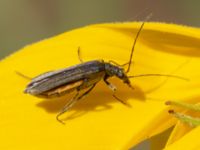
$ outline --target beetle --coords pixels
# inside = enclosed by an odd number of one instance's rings
[[[55,118],[60,122],[65,123],[58,118],[67,111],[78,101],[86,95],[92,91],[92,90],[99,81],[103,79],[103,80],[110,89],[115,93],[116,87],[108,81],[109,78],[115,76],[122,80],[126,84],[133,89],[133,88],[129,79],[135,77],[143,76],[145,75],[131,76],[126,75],[130,70],[132,62],[132,58],[136,43],[138,39],[140,33],[145,23],[144,21],[140,27],[137,33],[136,32],[136,37],[133,44],[130,56],[128,63],[121,65],[119,65],[113,61],[105,62],[102,60],[94,60],[86,62],[83,62],[80,56],[80,46],[78,49],[78,55],[81,62],[80,64],[67,68],[55,71],[44,73],[32,79],[30,83],[29,83],[24,91],[25,93],[40,97],[50,98],[64,95],[73,91],[77,91],[74,97],[70,99],[67,103],[61,110]],[[117,97],[113,93],[113,96],[119,101],[124,104],[127,104]],[[147,74],[144,76],[153,76],[161,74]],[[128,66],[127,71],[123,68],[126,64]],[[172,75],[163,75],[167,76],[178,77]],[[83,93],[80,92],[85,89]]]
[[[132,89],[131,83],[127,74],[130,70],[131,65],[131,61],[136,42],[141,31],[145,23],[144,21],[141,26],[136,35],[132,49],[129,62],[123,65],[119,65],[113,61],[105,62],[102,60],[94,60],[86,62],[83,62],[80,56],[80,46],[78,49],[78,55],[81,62],[80,64],[67,68],[55,71],[44,73],[32,79],[30,83],[29,83],[24,91],[24,93],[30,94],[39,97],[49,98],[56,97],[64,95],[73,91],[77,91],[74,97],[68,101],[68,102],[62,109],[56,118],[59,122],[64,123],[59,118],[62,114],[69,110],[76,102],[92,91],[92,90],[99,81],[103,79],[103,80],[109,88],[115,92],[117,88],[109,82],[108,79],[113,76],[115,76],[122,80],[126,84]],[[128,64],[128,69],[125,71],[122,67]],[[123,101],[118,98],[113,94],[116,99],[125,104]],[[88,89],[82,93],[80,92],[84,89]]]

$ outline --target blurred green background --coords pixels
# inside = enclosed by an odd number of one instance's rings
[[[152,21],[157,21],[181,24],[200,27],[200,21],[199,17],[200,9],[200,0],[178,0],[174,1],[170,0],[0,0],[0,17],[1,21],[0,26],[0,58],[4,57],[9,54],[27,45],[49,37],[53,36],[71,29],[83,26],[90,24],[107,22],[128,21],[143,20],[148,14],[153,13]]]

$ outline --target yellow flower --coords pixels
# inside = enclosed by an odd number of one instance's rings
[[[182,113],[174,111],[173,109],[168,111],[180,120],[176,125],[169,138],[166,145],[166,150],[188,149],[200,149],[199,142],[197,139],[199,132],[197,129],[193,130],[194,127],[200,128],[198,127],[200,124],[200,118],[194,116],[199,116],[200,107],[196,104],[191,104],[183,102],[171,101],[170,103],[170,101],[166,103],[173,106],[178,106],[179,110],[181,108],[183,108],[183,112]],[[191,130],[191,134],[190,132]]]
[[[69,111],[62,116],[66,124],[62,126],[55,118],[56,115],[74,93],[52,100],[42,99],[22,93],[29,81],[16,74],[16,70],[30,77],[34,77],[44,72],[68,67],[80,63],[78,59],[77,50],[80,45],[81,49],[81,54],[84,61],[102,59],[106,61],[113,60],[120,64],[126,63],[128,61],[135,36],[141,24],[141,23],[113,23],[109,24],[101,24],[83,27],[28,46],[8,57],[0,62],[1,93],[0,104],[0,138],[1,140],[0,149],[75,149],[127,149],[136,145],[142,141],[162,132],[174,125],[178,121],[168,113],[168,107],[165,106],[165,101],[169,100],[192,101],[198,101],[199,87],[200,81],[198,69],[200,65],[200,29],[169,24],[153,23],[146,23],[136,45],[133,60],[134,62],[129,75],[147,74],[151,73],[166,74],[173,74],[190,79],[189,82],[175,78],[159,77],[144,77],[131,79],[133,85],[135,90],[130,89],[118,79],[114,78],[110,80],[117,88],[117,95],[132,106],[127,108],[112,97],[112,91],[101,81],[92,92],[79,102]],[[188,139],[192,138],[199,128],[196,128],[191,136],[184,138],[184,142]],[[185,144],[178,140],[178,145]]]

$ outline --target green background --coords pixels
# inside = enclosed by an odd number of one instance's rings
[[[200,11],[199,7],[200,5],[200,0],[174,0],[176,1],[168,0],[0,0],[0,17],[1,21],[0,26],[0,58],[4,57],[9,54],[27,45],[41,40],[58,34],[74,28],[76,28],[90,24],[107,22],[130,21],[143,20],[148,14],[153,13],[152,21],[167,22],[199,27],[200,25],[200,21],[199,17]]]

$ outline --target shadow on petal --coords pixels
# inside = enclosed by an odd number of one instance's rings
[[[185,30],[182,34],[181,31],[181,30],[177,28],[179,30],[180,34],[179,34],[175,32],[161,31],[149,29],[145,29],[145,26],[139,37],[138,43],[139,42],[141,42],[145,45],[151,48],[151,49],[158,50],[163,52],[172,53],[185,56],[200,57],[200,38],[196,38],[195,36],[191,35],[192,36],[186,35],[189,33],[187,33],[184,35]],[[105,26],[105,28],[107,28],[121,33],[133,38],[134,41],[135,34],[138,32],[138,29],[132,28],[121,28]],[[148,24],[145,25],[148,26]]]
[[[115,99],[112,95],[112,91],[109,90],[105,85],[101,84],[99,84],[94,90],[85,97],[75,104],[69,111],[75,111],[74,113],[67,117],[67,119],[72,119],[85,114],[86,113],[91,111],[100,112],[108,109],[112,109],[112,103],[121,103]],[[135,86],[134,85],[134,90],[131,89],[122,83],[118,83],[121,81],[119,81],[115,83],[117,84],[115,85],[119,85],[116,94],[117,96],[129,105],[129,101],[130,102],[130,104],[132,99],[136,100],[145,101],[146,98],[144,93],[139,87]],[[64,96],[56,98],[49,100],[45,99],[37,104],[37,106],[42,108],[46,110],[47,112],[52,113],[58,113],[65,105],[74,95],[74,92]],[[124,107],[128,107],[126,106],[124,105]]]

